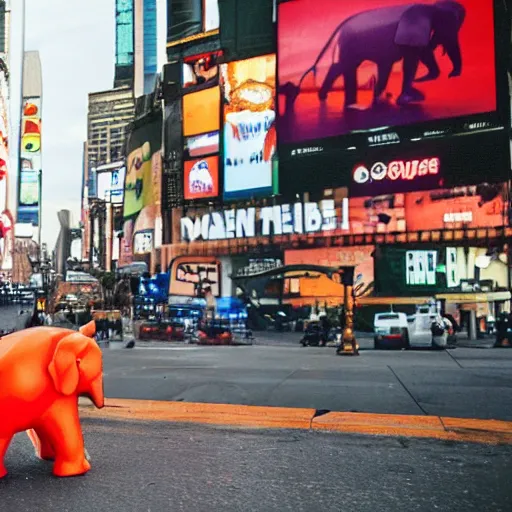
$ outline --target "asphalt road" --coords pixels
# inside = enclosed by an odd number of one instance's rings
[[[511,474],[512,468],[512,448],[433,441],[323,434],[292,431],[249,431],[154,423],[124,423],[84,420],[85,440],[92,459],[92,471],[85,476],[71,479],[58,479],[51,476],[51,464],[36,460],[25,435],[16,437],[6,457],[9,476],[0,482],[1,512],[78,512],[251,511],[274,511],[393,512],[444,512],[507,512],[511,510],[512,498]]]
[[[448,351],[362,351],[359,357],[336,357],[334,348],[303,348],[296,346],[202,347],[184,345],[162,348],[162,344],[132,349],[117,348],[123,344],[112,344],[104,352],[105,390],[106,397],[296,407],[374,413],[448,416],[467,418],[512,420],[512,349],[476,349],[460,348]]]
[[[0,306],[0,329],[3,330],[19,329],[23,327],[27,319],[31,316],[32,312],[32,308],[30,305],[14,304],[12,305]],[[22,311],[27,313],[20,315]]]

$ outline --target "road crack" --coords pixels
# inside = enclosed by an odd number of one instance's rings
[[[399,377],[392,367],[388,365],[388,368],[393,374],[397,380],[406,392],[425,416],[430,416],[430,415],[421,405],[404,383]]]

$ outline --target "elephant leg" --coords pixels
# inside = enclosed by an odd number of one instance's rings
[[[39,427],[42,432],[44,432],[43,436],[53,448],[55,453],[55,460],[53,470],[53,475],[61,477],[66,477],[82,475],[90,470],[90,465],[85,456],[84,442],[78,414],[78,409],[76,400],[67,400],[63,403],[55,403],[45,417]]]
[[[336,62],[331,65],[322,85],[318,93],[319,99],[322,101],[326,100],[329,93],[334,83],[344,72],[343,66],[340,62]]]
[[[4,458],[6,454],[8,448],[11,441],[12,437],[1,437],[0,440],[0,479],[6,476],[7,472],[6,468],[4,464]]]
[[[357,86],[358,88],[357,79],[357,68],[352,69],[344,71],[344,90],[345,94],[344,107],[346,109],[357,103]]]
[[[379,97],[384,91],[387,85],[392,68],[393,62],[387,63],[382,63],[378,65],[378,79],[375,87],[374,94],[374,102],[378,102]]]
[[[429,47],[420,55],[420,61],[426,66],[428,71],[426,75],[415,79],[415,82],[423,82],[437,79],[440,75],[440,70],[434,55],[434,51],[433,48]]]
[[[45,430],[44,426],[39,426],[38,428],[34,429],[39,441],[36,447],[37,456],[43,460],[50,461],[55,460],[55,450],[54,450],[50,440],[50,436]]]
[[[417,49],[413,48],[409,48],[404,51],[403,68],[403,82],[402,91],[397,101],[397,105],[405,105],[410,103],[424,100],[425,98],[424,94],[420,91],[412,86],[413,81],[415,77],[419,63],[419,55]]]

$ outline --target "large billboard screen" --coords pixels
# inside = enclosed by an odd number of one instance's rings
[[[508,270],[506,262],[499,258],[491,258],[487,256],[488,248],[484,247],[459,246],[443,247],[426,244],[421,250],[392,246],[382,246],[378,256],[375,260],[376,291],[387,296],[409,295],[413,293],[421,293],[430,294],[434,291],[438,293],[446,292],[452,292],[458,289],[462,291],[475,291],[489,286],[493,286],[503,289],[508,289]],[[458,315],[453,313],[456,319],[460,314],[460,310]]]
[[[478,184],[484,179],[497,183],[506,182],[510,177],[509,139],[505,129],[454,136],[448,134],[430,138],[409,140],[397,136],[394,141],[391,134],[381,135],[368,132],[367,136],[377,144],[372,148],[356,147],[337,151],[332,143],[333,151],[326,151],[310,156],[288,159],[280,158],[279,165],[280,191],[283,195],[292,196],[305,190],[312,192],[331,187],[349,186],[351,196],[370,196],[392,193],[428,190]]]
[[[173,0],[168,2],[168,27],[167,42],[173,42],[200,33],[202,29],[202,0]]]
[[[108,202],[115,204],[122,204],[123,200],[123,191],[125,175],[125,167],[117,169],[98,172],[96,181],[97,197]]]
[[[221,55],[221,52],[214,52],[185,58],[184,61],[182,71],[182,85],[184,89],[193,88],[205,87],[216,85],[218,79],[219,69],[217,62],[218,57]]]
[[[405,194],[389,194],[381,196],[349,198],[350,226],[350,234],[376,234],[406,232]]]
[[[236,198],[267,194],[272,191],[272,174],[273,158],[276,150],[275,105],[276,61],[275,55],[267,55],[246,60],[228,63],[221,67],[221,79],[223,91],[224,139],[224,197],[229,198]]]
[[[161,146],[162,118],[158,114],[157,117],[145,124],[138,127],[130,133],[127,144],[127,151],[128,155],[124,191],[124,235],[120,257],[121,264],[130,264],[134,251],[134,243],[137,233],[154,231],[157,220],[161,218],[161,198],[162,164]],[[148,253],[152,250],[143,244]]]
[[[169,295],[185,296],[192,297],[203,297],[205,288],[210,287],[213,295],[218,298],[221,292],[220,288],[221,272],[221,266],[219,261],[214,258],[187,256],[177,258],[171,263],[170,273],[170,277]]]
[[[184,154],[185,158],[194,158],[214,154],[219,152],[219,132],[217,131],[186,138],[184,144]]]
[[[21,124],[20,154],[21,158],[20,167],[20,180],[18,190],[18,222],[25,223],[30,223],[36,226],[39,226],[39,214],[40,198],[39,175],[41,171],[41,98],[23,98],[23,106]],[[35,189],[37,186],[37,193]]]
[[[220,22],[218,0],[168,0],[167,16],[168,18],[168,26],[167,41],[176,43],[191,36],[196,36],[204,31],[207,34],[214,30],[218,30]]]
[[[506,225],[506,214],[508,202],[508,186],[504,184],[493,184],[483,183],[479,185],[419,192],[411,192],[406,194],[405,205],[407,225],[408,231],[423,231],[447,229],[478,228],[495,227]]]
[[[183,135],[186,137],[219,130],[220,124],[220,91],[219,86],[188,94],[183,97]]]
[[[22,169],[20,176],[20,188],[19,203],[20,207],[35,208],[37,212],[39,204],[39,173],[36,171]]]
[[[217,197],[219,193],[219,156],[209,156],[211,157],[201,158],[184,162],[184,198],[187,200],[211,198]]]
[[[292,265],[307,264],[314,262],[319,265],[331,267],[346,266],[355,266],[353,294],[357,297],[367,296],[373,292],[374,282],[374,267],[373,254],[376,247],[370,246],[355,246],[340,248],[327,248],[292,250],[285,251],[285,265]],[[296,305],[308,304],[315,304],[318,299],[331,297],[337,301],[344,295],[344,288],[342,284],[335,282],[326,276],[320,276],[316,279],[304,278],[292,278],[285,285],[285,293],[290,297],[286,301]]]
[[[299,0],[279,3],[278,22],[280,137],[282,143],[296,143],[327,138],[377,127],[407,125],[497,111],[493,0],[422,0],[362,0],[351,2],[335,0]]]

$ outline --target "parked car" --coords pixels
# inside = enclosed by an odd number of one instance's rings
[[[374,318],[374,348],[378,349],[386,347],[405,348],[409,348],[410,344],[410,341],[407,317],[405,313],[388,312],[384,313],[377,313]]]

